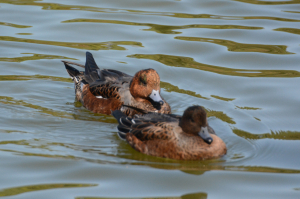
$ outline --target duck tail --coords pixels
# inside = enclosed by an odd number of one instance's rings
[[[92,54],[91,53],[87,51],[86,54],[85,73],[84,71],[86,80],[90,83],[94,82],[99,79],[101,79],[100,76],[100,70],[95,61]]]
[[[78,79],[76,77],[80,76],[81,75],[80,71],[79,71],[73,67],[68,64],[67,62],[63,61],[63,62],[68,73],[71,78],[74,82],[78,83]]]
[[[118,128],[118,134],[121,139],[126,140],[126,134],[130,132],[131,127],[132,123],[133,125],[132,118],[127,117],[124,113],[119,110],[114,110],[116,111],[112,111],[112,115],[116,118],[119,124],[117,128]]]

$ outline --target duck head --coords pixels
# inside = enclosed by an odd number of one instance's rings
[[[148,100],[152,103],[154,107],[159,107],[164,104],[164,102],[160,94],[160,78],[157,72],[153,69],[146,69],[140,71],[135,74],[130,84],[130,90],[131,94],[137,101],[141,101]]]
[[[212,144],[213,140],[208,130],[208,126],[206,112],[204,108],[200,106],[191,106],[185,110],[183,115],[179,123],[179,125],[185,133],[186,133],[192,134],[200,136],[207,144]]]

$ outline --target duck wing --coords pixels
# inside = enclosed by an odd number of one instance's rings
[[[173,136],[174,138],[174,131],[173,131],[176,125],[178,126],[178,124],[174,122],[158,122],[154,123],[153,120],[149,120],[151,121],[144,121],[140,123],[134,124],[131,127],[131,131],[129,132],[136,136],[139,140],[143,141],[150,140],[158,139],[163,140],[167,140],[172,138]]]
[[[171,117],[166,114],[150,113],[140,116],[134,118],[128,117],[123,113],[119,110],[117,110],[112,112],[112,114],[117,120],[119,124],[118,127],[119,132],[118,134],[122,139],[126,139],[126,134],[131,133],[135,136],[142,141],[157,139],[161,139],[165,140],[170,139],[175,136],[173,130],[178,124],[179,120]]]
[[[118,92],[124,83],[129,83],[131,80],[132,78],[133,77],[127,74],[116,70],[110,69],[104,69],[100,70],[95,61],[92,54],[90,52],[86,52],[86,60],[84,76],[86,81],[89,83],[89,87],[92,94],[98,97],[107,98],[118,98]]]

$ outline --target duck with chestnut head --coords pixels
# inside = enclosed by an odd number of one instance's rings
[[[96,113],[111,114],[111,111],[120,110],[126,115],[132,116],[140,113],[132,109],[126,107],[121,105],[126,105],[149,111],[161,113],[170,113],[171,109],[168,103],[163,98],[160,93],[160,78],[157,72],[153,69],[146,69],[138,71],[134,76],[129,75],[120,71],[111,69],[104,69],[100,70],[95,61],[91,53],[87,52],[86,55],[86,62],[85,66],[75,63],[67,61],[63,61],[67,71],[74,82],[75,92],[76,99],[82,103],[84,107]],[[83,71],[79,71],[70,65],[78,65],[86,69]]]

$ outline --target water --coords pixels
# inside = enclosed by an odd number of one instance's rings
[[[13,198],[94,198],[290,198],[300,198],[300,123],[300,89],[300,1],[259,1],[241,0],[207,1],[191,0],[186,1],[88,0],[59,1],[55,0],[42,1],[32,0],[0,0],[0,111],[0,197]],[[229,153],[220,159],[203,161],[178,161],[146,156],[135,151],[117,136],[116,122],[112,116],[90,113],[75,100],[72,82],[60,61],[69,60],[84,64],[86,51],[91,51],[100,67],[120,70],[132,75],[138,70],[151,67],[159,72],[161,79],[162,95],[170,104],[174,113],[181,114],[189,105],[198,104],[204,106],[208,112],[210,124],[227,145]]]

